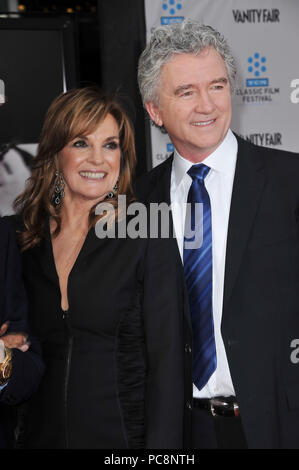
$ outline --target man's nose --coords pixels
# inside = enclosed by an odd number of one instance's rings
[[[198,96],[196,104],[196,112],[204,114],[211,114],[215,109],[215,104],[213,100],[208,91],[206,91],[202,90]]]

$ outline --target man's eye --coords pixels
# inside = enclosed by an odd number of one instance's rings
[[[213,89],[218,90],[220,90],[224,88],[223,85],[215,85],[214,84]]]
[[[187,91],[186,91],[181,94],[182,97],[188,97],[193,95],[193,91],[191,90]]]
[[[73,145],[73,146],[78,148],[82,148],[87,146],[87,143],[83,140],[78,140],[74,142]]]

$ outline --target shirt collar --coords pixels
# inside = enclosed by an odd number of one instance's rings
[[[233,177],[234,175],[237,156],[238,143],[236,138],[230,129],[229,129],[224,139],[214,152],[201,162],[205,164],[215,171]],[[191,162],[182,157],[175,148],[173,163],[173,170],[177,186],[178,186],[187,172],[194,163]]]

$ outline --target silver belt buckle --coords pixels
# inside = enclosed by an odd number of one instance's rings
[[[216,416],[217,414],[215,408],[217,406],[225,408],[229,407],[229,403],[224,401],[217,398],[211,398],[210,401],[210,409],[212,416]],[[233,404],[234,416],[239,416],[239,407],[237,403],[235,401]]]
[[[210,401],[210,409],[212,416],[216,416],[217,414],[215,408],[217,406],[224,406],[228,404],[224,402],[223,401],[216,398],[211,398]]]

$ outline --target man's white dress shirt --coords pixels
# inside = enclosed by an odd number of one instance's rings
[[[232,191],[237,155],[238,145],[237,140],[230,129],[225,138],[218,148],[204,160],[200,162],[212,168],[205,179],[205,186],[210,196],[212,224],[212,248],[213,286],[212,299],[217,361],[217,367],[206,385],[200,392],[193,383],[193,396],[199,398],[209,398],[217,396],[229,396],[235,394],[220,328],[222,315],[224,279],[227,233]],[[183,248],[185,219],[187,196],[193,179],[187,173],[193,163],[185,159],[175,150],[171,176],[171,188],[170,192],[174,227],[180,254],[183,261]]]

